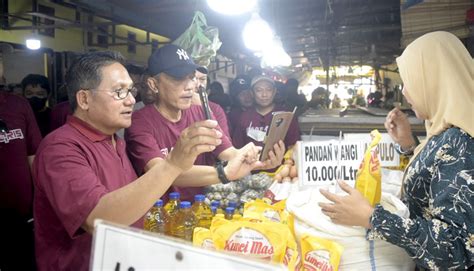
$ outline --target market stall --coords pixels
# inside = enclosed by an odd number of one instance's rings
[[[368,133],[373,129],[377,129],[383,132],[385,131],[384,122],[389,111],[384,109],[375,108],[371,108],[363,110],[358,108],[350,108],[345,110],[337,109],[327,109],[315,110],[311,109],[307,111],[301,116],[299,117],[298,122],[302,133],[308,135],[325,135],[338,136],[340,131],[344,133]],[[412,127],[412,131],[418,136],[424,136],[425,130],[423,121],[410,114],[408,118]]]

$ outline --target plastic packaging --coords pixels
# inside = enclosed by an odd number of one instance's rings
[[[381,139],[381,134],[376,130],[371,131],[372,140],[364,155],[364,158],[357,173],[355,187],[369,202],[373,207],[380,202],[381,196],[381,168],[380,161],[378,157],[377,145]]]

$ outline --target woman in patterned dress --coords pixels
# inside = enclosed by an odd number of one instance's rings
[[[418,118],[425,119],[427,136],[423,143],[417,146],[409,165],[406,170],[403,182],[402,199],[410,210],[410,217],[405,219],[389,212],[378,204],[373,209],[358,191],[340,181],[341,186],[349,195],[340,196],[325,191],[321,191],[333,204],[320,203],[324,213],[330,217],[333,222],[347,225],[362,226],[368,229],[368,239],[376,238],[385,240],[406,250],[420,269],[468,269],[474,266],[474,111],[474,62],[468,51],[457,37],[447,32],[440,31],[426,34],[412,42],[397,59],[400,75],[404,83],[403,93]],[[399,128],[395,121],[389,128],[389,133],[394,134]]]

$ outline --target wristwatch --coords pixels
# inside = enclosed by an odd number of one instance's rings
[[[405,150],[404,151],[398,143],[395,144],[395,149],[399,154],[407,156],[413,155],[416,148],[420,143],[417,136],[413,133],[412,132],[412,136],[414,140],[415,144],[410,147],[409,149]]]
[[[226,184],[230,182],[230,181],[227,177],[225,173],[224,168],[227,164],[227,161],[217,161],[216,166],[216,168],[218,176],[219,179],[222,184]]]
[[[403,150],[401,146],[397,142],[395,145],[395,149],[398,153],[402,155],[407,156],[413,155],[415,149],[417,145],[418,144],[416,144],[412,146],[406,150]]]

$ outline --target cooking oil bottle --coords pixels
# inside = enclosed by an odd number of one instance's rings
[[[193,205],[192,206],[192,211],[195,216],[197,220],[197,226],[200,227],[206,228],[210,228],[211,223],[212,219],[212,213],[210,207],[204,202],[205,198],[205,196],[201,194],[197,194],[199,195],[195,195],[195,201]]]
[[[180,193],[178,192],[172,192],[170,193],[169,194],[169,200],[164,207],[165,212],[168,216],[169,220],[168,226],[164,229],[166,229],[165,234],[168,235],[172,235],[171,232],[171,228],[174,224],[175,217],[179,210],[180,204]]]
[[[191,203],[188,201],[184,201],[180,203],[180,208],[172,222],[170,231],[172,236],[186,240],[192,241],[193,233],[194,229],[196,226],[197,220],[193,213],[191,209]]]
[[[233,218],[234,213],[235,209],[236,208],[230,207],[226,207],[225,212],[225,219],[230,220],[234,219]]]
[[[216,206],[212,206],[210,207],[213,218],[217,213],[217,209]]]
[[[169,218],[166,212],[163,207],[163,202],[160,198],[154,205],[147,213],[145,218],[144,225],[144,229],[150,231],[155,232],[162,233],[164,234],[168,232],[169,222]]]
[[[222,210],[220,205],[220,201],[216,200],[217,201],[212,201],[211,203],[211,207],[214,207],[212,206],[216,207],[216,214],[224,214],[223,210]]]
[[[164,207],[164,208],[167,213],[169,217],[173,217],[178,210],[179,210],[180,202],[180,193],[178,192],[172,192],[170,193],[169,194],[169,200]]]

